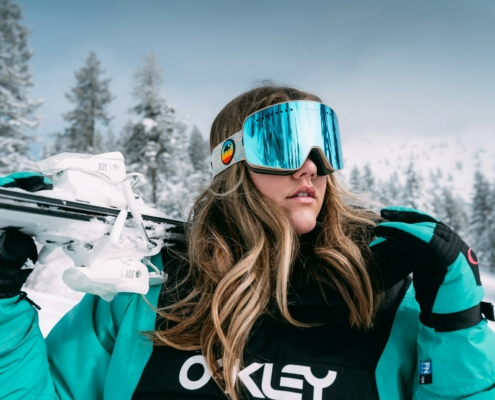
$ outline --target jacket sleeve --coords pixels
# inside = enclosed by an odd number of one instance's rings
[[[414,376],[411,372],[415,369],[416,361],[417,334],[419,329],[419,307],[415,299],[413,286],[410,285],[395,315],[393,325],[385,347],[379,361],[375,373],[375,377],[380,400],[403,400],[412,398]]]
[[[114,398],[127,398],[117,395],[123,393],[130,394],[140,378],[140,373],[151,353],[152,347],[143,335],[136,333],[153,329],[156,315],[147,302],[155,305],[160,291],[160,286],[153,286],[144,300],[140,295],[121,293],[111,302],[106,302],[97,296],[87,295],[68,313],[63,317],[44,340],[38,326],[38,314],[27,301],[17,301],[18,297],[0,300],[0,398],[12,400],[17,399],[39,399],[84,400],[105,398],[108,390],[113,390]],[[118,371],[125,371],[126,380],[116,376]],[[157,260],[153,260],[156,265],[161,265]],[[111,368],[117,364],[120,368]]]
[[[450,332],[436,332],[431,328],[423,326],[419,321],[419,307],[415,299],[415,291],[411,284],[396,314],[389,338],[376,370],[376,379],[380,400],[412,399],[417,400],[482,400],[495,399],[495,334],[488,326],[485,319],[472,328]],[[420,375],[419,370],[423,365],[423,372],[431,372],[431,383],[426,383],[430,379],[424,379],[425,384],[420,384]],[[429,371],[424,370],[429,365]]]
[[[448,332],[437,332],[433,329],[420,324],[418,336],[418,354],[415,375],[415,384],[414,399],[418,400],[429,399],[458,399],[481,400],[495,399],[495,334],[489,327],[486,320],[482,320],[479,324],[471,328]],[[420,384],[420,369],[424,380],[428,382],[431,376],[431,383]]]
[[[17,301],[17,297],[0,300],[0,324],[1,328],[0,351],[0,399],[94,399],[103,398],[105,382],[115,343],[125,306],[124,302],[138,296],[117,296],[113,303],[108,303],[93,295],[86,295],[79,304],[63,317],[44,341],[38,326],[38,314],[26,301]]]
[[[429,399],[467,399],[474,400],[495,399],[495,334],[489,327],[485,318],[478,323],[467,328],[456,330],[452,327],[445,331],[426,326],[420,322],[417,344],[417,357],[414,398],[418,400]],[[484,289],[467,263],[461,263],[454,268],[450,268],[438,292],[434,305],[433,312],[445,313],[445,310],[465,310],[473,305],[473,299],[479,303],[484,298]],[[441,305],[436,312],[437,304]],[[458,313],[452,313],[457,318]],[[459,259],[465,256],[460,254]]]
[[[49,370],[45,343],[39,329],[37,313],[27,301],[18,301],[18,296],[0,300],[0,399],[57,399]]]

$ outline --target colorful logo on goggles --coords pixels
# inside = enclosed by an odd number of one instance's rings
[[[222,163],[227,166],[231,161],[234,155],[235,151],[235,145],[233,140],[230,139],[226,141],[225,142],[222,147],[221,154]]]

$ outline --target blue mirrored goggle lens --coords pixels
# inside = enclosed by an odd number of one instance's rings
[[[312,148],[319,147],[327,159],[331,167],[335,170],[341,169],[343,165],[337,116],[331,108],[323,104],[312,101],[294,101],[275,105],[259,111],[247,118],[243,127],[244,148],[248,163],[256,167],[295,170],[301,167],[310,153]]]

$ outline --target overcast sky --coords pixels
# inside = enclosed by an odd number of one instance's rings
[[[164,94],[182,116],[187,116],[207,137],[212,120],[226,103],[260,79],[269,79],[293,85],[318,95],[337,112],[341,126],[341,135],[354,138],[360,135],[385,134],[393,138],[399,135],[465,135],[477,132],[492,132],[495,139],[495,0],[441,0],[321,1],[263,0],[246,2],[215,0],[138,0],[88,0],[82,1],[42,0],[18,0],[24,11],[24,22],[31,30],[30,44],[35,53],[32,63],[35,86],[31,93],[33,98],[42,98],[46,101],[38,113],[45,119],[38,131],[42,137],[66,127],[60,115],[72,108],[63,95],[75,84],[74,71],[82,66],[90,50],[96,51],[108,78],[112,79],[111,90],[116,97],[110,108],[115,133],[120,132],[133,101],[130,95],[133,70],[139,67],[145,54],[155,53],[165,73]]]

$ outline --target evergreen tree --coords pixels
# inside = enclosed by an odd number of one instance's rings
[[[442,198],[443,208],[438,218],[462,237],[465,237],[467,232],[466,232],[468,217],[464,207],[464,202],[459,197],[455,197],[450,189],[445,186],[442,190]]]
[[[473,190],[474,194],[472,202],[471,229],[474,235],[480,237],[486,230],[486,218],[491,212],[494,206],[490,203],[491,199],[490,186],[488,181],[482,172],[478,170],[475,173]]]
[[[491,272],[495,272],[495,182],[493,183],[490,195],[490,203],[492,207],[490,214],[487,217],[486,225],[487,227],[487,240],[486,247],[484,250],[484,255]]]
[[[189,143],[188,151],[191,161],[192,165],[196,171],[201,171],[207,173],[211,170],[210,164],[210,160],[209,147],[207,141],[202,137],[201,133],[198,128],[194,126],[190,136]]]
[[[9,0],[0,0],[0,174],[2,175],[21,170],[37,169],[34,163],[29,158],[29,148],[35,137],[27,131],[38,126],[41,120],[33,114],[42,101],[31,99],[28,95],[28,90],[33,84],[29,62],[33,54],[28,44],[29,30],[20,24],[22,17],[21,8]]]
[[[361,186],[363,191],[372,195],[375,195],[375,180],[370,166],[368,162],[364,167],[363,176],[362,174],[361,181]]]
[[[424,190],[422,177],[416,172],[413,160],[412,159],[406,171],[406,181],[405,186],[403,192],[402,204],[405,206],[417,209],[426,212],[431,212],[432,210],[431,202],[429,200]]]
[[[495,189],[492,189],[488,181],[482,172],[478,170],[475,174],[474,181],[474,194],[472,203],[471,224],[471,232],[476,247],[474,248],[479,259],[481,265],[490,265],[492,269],[495,262],[495,214],[495,207],[493,201],[495,201]]]
[[[111,152],[116,151],[117,147],[118,140],[112,129],[109,129],[107,132],[106,137],[102,144],[101,143],[102,151],[103,152]]]
[[[439,168],[435,174],[430,169],[430,190],[432,197],[432,204],[433,212],[434,216],[443,221],[445,214],[445,208],[443,188],[440,184],[441,180],[441,173]]]
[[[350,178],[350,186],[352,191],[357,193],[361,193],[362,192],[362,188],[361,175],[359,169],[356,165],[354,165],[351,171]]]
[[[381,188],[378,194],[379,201],[387,206],[392,205],[399,205],[402,200],[402,194],[403,190],[401,187],[398,176],[396,171],[394,171],[389,178],[387,182],[381,184]]]
[[[125,157],[128,170],[144,173],[149,183],[137,189],[145,201],[154,205],[166,212],[170,217],[179,218],[184,215],[188,199],[195,186],[195,172],[189,155],[190,147],[190,142],[186,134],[187,125],[177,117],[174,107],[169,104],[161,94],[161,86],[163,82],[163,73],[154,55],[145,56],[144,61],[140,69],[135,73],[133,95],[137,104],[130,110],[138,119],[128,121],[121,137],[119,145]]]
[[[181,120],[176,120],[174,129],[175,137],[171,143],[172,147],[166,163],[161,184],[161,188],[157,205],[173,218],[185,219],[194,200],[201,190],[211,179],[211,172],[210,157],[207,142],[202,138],[201,134],[197,128],[193,127],[191,134],[188,137],[186,133],[186,126]]]
[[[76,84],[65,97],[76,106],[73,110],[63,115],[64,120],[69,123],[69,127],[61,134],[57,134],[53,151],[55,153],[63,151],[85,153],[98,153],[103,151],[105,141],[99,129],[100,125],[108,126],[111,120],[107,110],[109,104],[113,98],[109,89],[110,79],[103,79],[102,76],[104,72],[100,66],[100,62],[97,58],[95,52],[90,52],[84,66],[75,72]]]
[[[169,106],[160,91],[163,83],[163,75],[156,59],[152,54],[145,57],[142,67],[135,72],[132,94],[137,103],[130,111],[139,118],[135,120],[129,120],[121,137],[120,145],[127,164],[131,170],[143,173],[149,182],[141,188],[141,194],[145,200],[155,205],[157,203],[160,179],[159,174],[165,172],[166,162],[171,159],[175,117],[175,110]]]

